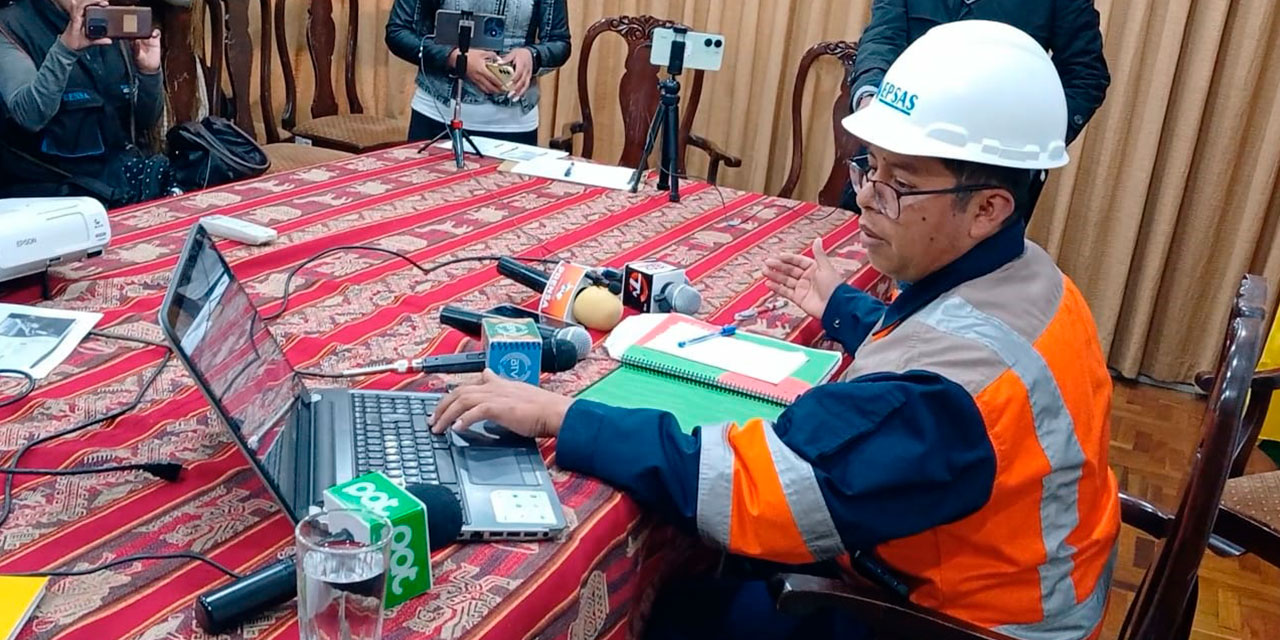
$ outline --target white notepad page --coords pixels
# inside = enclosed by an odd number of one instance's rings
[[[619,190],[629,190],[634,169],[565,159],[541,158],[517,164],[509,170],[514,173]]]
[[[643,346],[689,360],[729,371],[773,384],[778,384],[789,377],[805,364],[807,357],[803,352],[781,349],[731,337],[719,337],[683,347],[678,346],[679,342],[707,334],[705,327],[683,322],[674,325]]]

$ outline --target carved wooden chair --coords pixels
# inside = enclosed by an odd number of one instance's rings
[[[197,100],[199,93],[196,68],[199,59],[193,43],[192,32],[193,8],[161,4],[156,9],[165,40],[162,53],[167,97],[171,120],[175,123],[189,121],[197,116]]]
[[[350,153],[341,151],[283,141],[274,113],[272,85],[272,3],[282,6],[284,0],[257,0],[260,13],[259,46],[255,48],[250,36],[250,8],[253,0],[210,0],[206,3],[210,16],[211,40],[214,44],[207,67],[206,79],[211,108],[226,103],[228,114],[238,126],[259,140],[265,139],[264,149],[271,162],[269,173],[277,173],[349,157]],[[257,135],[251,104],[251,75],[254,50],[259,51],[259,99],[264,132],[262,136]],[[231,96],[223,96],[223,72],[229,77]]]
[[[835,206],[841,203],[843,191],[849,175],[844,162],[854,155],[860,144],[856,137],[846,131],[840,121],[851,113],[851,88],[850,80],[856,59],[857,43],[844,41],[824,41],[811,46],[802,57],[797,72],[791,105],[792,135],[792,156],[787,177],[778,195],[785,198],[791,198],[799,182],[805,158],[803,141],[802,102],[810,71],[814,63],[825,56],[835,57],[843,65],[844,71],[841,89],[832,109],[832,123],[835,146],[834,159],[826,181],[819,191],[817,201],[824,206]]]
[[[346,52],[342,66],[348,112],[340,114],[333,78],[336,31],[333,0],[310,0],[307,27],[308,50],[314,73],[314,93],[310,109],[311,120],[297,124],[297,100],[296,83],[286,35],[285,0],[276,0],[274,24],[277,44],[286,86],[286,103],[282,119],[283,127],[298,137],[318,146],[358,153],[403,144],[407,138],[407,124],[395,118],[365,113],[359,97],[356,80],[356,54],[358,43],[360,0],[347,0]]]
[[[604,33],[615,33],[625,41],[627,48],[624,73],[619,83],[619,98],[624,134],[623,150],[616,165],[633,168],[639,164],[650,124],[658,108],[660,96],[658,90],[659,68],[649,63],[653,31],[658,28],[680,26],[675,22],[646,15],[603,18],[589,28],[583,41],[577,79],[581,120],[565,125],[562,136],[551,140],[548,146],[573,153],[573,137],[580,134],[583,140],[578,155],[585,158],[594,158],[595,124],[589,93],[589,63],[597,38]],[[721,165],[733,168],[741,167],[741,159],[728,154],[715,144],[690,131],[698,110],[704,82],[704,71],[696,70],[682,77],[683,112],[679,129],[678,169],[682,174],[686,172],[685,158],[687,147],[692,146],[705,152],[709,158],[707,181],[716,184]]]
[[[1119,635],[1120,640],[1185,640],[1190,634],[1198,593],[1198,569],[1214,528],[1218,505],[1234,459],[1253,372],[1260,357],[1265,333],[1263,320],[1266,295],[1266,281],[1247,275],[1234,302],[1236,311],[1226,334],[1222,355],[1202,423],[1202,438],[1183,486],[1177,512],[1171,518],[1144,508],[1140,501],[1122,499],[1122,521],[1162,540],[1160,552],[1148,571],[1130,607]],[[846,610],[874,629],[880,638],[947,640],[1012,640],[1008,636],[887,596],[883,590],[861,581],[851,583],[803,575],[781,575],[773,583],[779,609],[801,615],[829,607]]]
[[[1260,434],[1274,393],[1280,385],[1280,368],[1254,372],[1242,430],[1238,441],[1229,479],[1223,494],[1221,507],[1215,532],[1221,538],[1235,547],[1219,551],[1220,555],[1237,555],[1251,553],[1275,566],[1280,566],[1280,470],[1258,473],[1246,474],[1246,466]],[[1195,377],[1196,386],[1209,393],[1216,381],[1214,372],[1201,372]],[[1245,310],[1235,309],[1232,316],[1233,321]]]

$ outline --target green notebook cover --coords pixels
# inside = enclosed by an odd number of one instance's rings
[[[731,421],[740,423],[755,417],[774,419],[803,391],[827,380],[840,361],[840,353],[804,347],[770,337],[744,333],[740,333],[724,340],[744,340],[783,350],[804,352],[807,359],[784,384],[778,385],[739,376],[735,378],[725,370],[644,346],[645,339],[628,348],[622,356],[623,365],[582,392],[577,397],[621,407],[662,409],[674,414],[684,432],[691,432],[695,426],[717,424]],[[673,322],[706,323],[679,316],[674,316],[657,327],[648,337],[658,334]]]
[[[779,404],[729,391],[696,383],[659,372],[625,364],[580,393],[577,397],[624,408],[650,408],[668,411],[676,417],[682,430],[689,434],[696,426],[720,424],[729,421],[740,423],[755,417],[774,419],[780,415],[785,407]]]

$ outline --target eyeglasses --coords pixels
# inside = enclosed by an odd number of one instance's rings
[[[869,178],[870,169],[867,155],[860,155],[846,161],[853,190],[856,195],[864,189],[871,187],[877,210],[891,220],[898,220],[901,216],[901,199],[905,197],[928,196],[946,194],[956,194],[988,189],[1003,189],[999,185],[987,184],[957,185],[949,188],[939,189],[903,191],[885,182]]]

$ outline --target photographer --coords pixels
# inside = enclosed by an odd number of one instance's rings
[[[153,31],[150,38],[114,42],[109,38],[92,39],[85,34],[85,9],[109,6],[105,0],[21,0],[0,11],[0,163],[7,169],[0,177],[0,196],[90,195],[110,206],[120,206],[168,194],[172,186],[166,158],[147,155],[138,149],[138,139],[145,137],[162,115],[164,103],[160,32]]]
[[[395,0],[386,29],[386,43],[393,54],[418,66],[417,87],[412,103],[413,112],[408,137],[409,141],[430,140],[445,129],[453,111],[453,77],[458,49],[435,43],[436,13],[442,10],[462,10],[501,15],[505,18],[504,52],[471,48],[467,54],[467,66],[462,95],[462,118],[468,131],[478,135],[536,146],[539,121],[537,76],[563,65],[569,57],[571,49],[566,0]],[[485,65],[489,62],[501,62],[515,67],[508,86]]]

